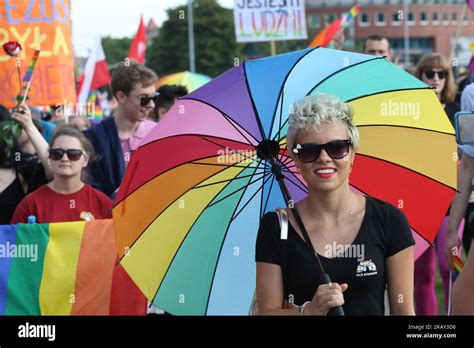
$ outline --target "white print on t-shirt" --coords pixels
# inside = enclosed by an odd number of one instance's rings
[[[376,266],[372,261],[373,260],[364,260],[366,261],[361,261],[357,267],[356,273],[356,277],[369,276],[375,275],[379,273],[378,272]]]
[[[94,220],[94,215],[90,212],[82,211],[80,214],[80,219],[86,221],[90,221]]]

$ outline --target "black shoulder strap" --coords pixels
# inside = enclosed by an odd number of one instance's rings
[[[288,232],[289,222],[288,215],[286,209],[282,208],[278,208],[275,212],[277,213],[279,219],[280,229],[281,251],[281,264],[282,274],[284,289],[284,293],[286,293],[287,277],[287,266]]]

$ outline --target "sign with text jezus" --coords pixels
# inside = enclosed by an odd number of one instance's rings
[[[42,49],[33,75],[27,105],[52,105],[76,102],[74,75],[74,63],[71,30],[71,13],[70,0],[0,0],[0,45],[8,41],[18,41],[23,48],[19,56],[22,79],[34,54],[35,49]],[[16,103],[16,98],[20,90],[18,74],[15,59],[7,55],[0,48],[0,103],[8,107],[13,107]]]
[[[234,0],[234,17],[236,38],[237,42],[256,42],[285,40],[306,39],[307,37],[304,0]]]

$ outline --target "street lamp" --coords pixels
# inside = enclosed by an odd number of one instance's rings
[[[195,71],[195,58],[194,41],[193,20],[193,0],[188,0],[188,34],[189,56],[189,70],[194,73]]]

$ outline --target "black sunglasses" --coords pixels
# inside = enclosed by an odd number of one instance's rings
[[[440,71],[438,72],[430,70],[431,71],[426,71],[424,72],[425,76],[429,79],[433,79],[436,73],[437,76],[438,74],[439,79],[444,79],[448,76],[448,72],[446,71]]]
[[[341,159],[345,157],[349,152],[349,146],[353,144],[351,140],[335,140],[324,144],[319,145],[315,144],[297,144],[293,150],[293,153],[295,153],[300,161],[304,163],[310,163],[316,161],[319,157],[322,149],[324,149],[329,156],[333,159]]]
[[[156,93],[156,94],[150,97],[151,96],[140,96],[138,97],[140,101],[140,106],[145,107],[149,104],[152,99],[155,104],[156,104],[158,100],[160,93]]]
[[[86,156],[86,154],[84,150],[78,149],[67,149],[67,150],[60,148],[51,148],[49,152],[49,159],[53,160],[54,161],[58,161],[62,159],[65,153],[67,154],[67,158],[71,161],[78,161],[81,157],[82,155]]]

